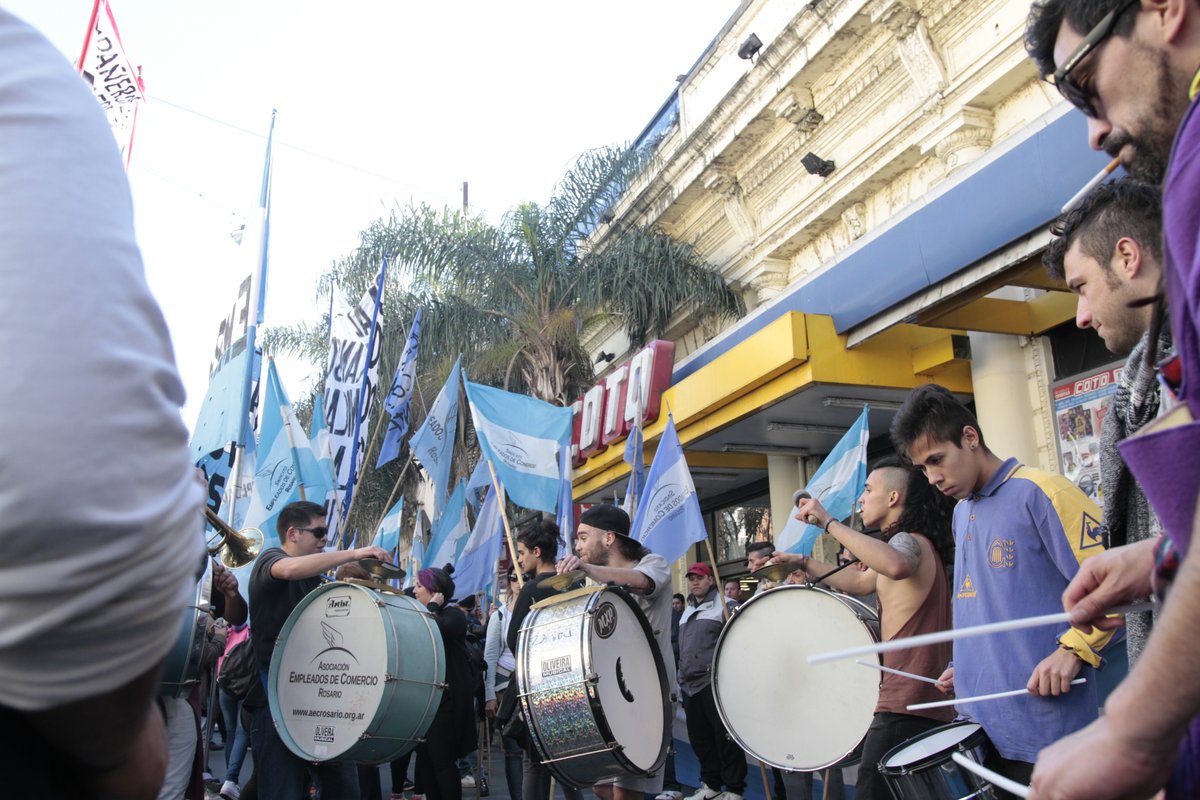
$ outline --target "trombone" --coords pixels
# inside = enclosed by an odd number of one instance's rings
[[[204,514],[208,522],[216,530],[219,537],[215,544],[209,544],[208,551],[210,556],[218,557],[221,563],[227,568],[232,569],[243,566],[254,560],[264,547],[265,538],[260,529],[251,527],[238,531],[220,518],[218,514],[206,505],[204,509]]]

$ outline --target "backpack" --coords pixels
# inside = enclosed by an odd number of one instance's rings
[[[217,681],[221,688],[235,698],[242,699],[246,696],[259,673],[257,659],[253,650],[251,639],[249,637],[234,645],[224,659]]]

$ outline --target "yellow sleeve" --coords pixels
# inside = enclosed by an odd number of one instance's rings
[[[1075,653],[1079,658],[1094,667],[1099,668],[1103,660],[1100,651],[1104,649],[1112,639],[1114,632],[1096,629],[1090,634],[1086,634],[1075,628],[1070,628],[1058,638],[1059,644]]]

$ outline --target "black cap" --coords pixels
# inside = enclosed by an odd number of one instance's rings
[[[622,508],[609,504],[600,504],[591,507],[581,514],[579,522],[601,530],[610,531],[628,537],[630,529],[630,520],[628,515]]]

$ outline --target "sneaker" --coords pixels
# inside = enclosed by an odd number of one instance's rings
[[[683,800],[683,796],[682,792],[673,790],[665,790],[655,797],[655,800]]]
[[[743,796],[737,793],[726,791],[719,794],[717,800],[743,800]]]
[[[240,790],[239,785],[230,780],[226,780],[222,785],[219,793],[221,798],[225,800],[239,800]]]
[[[460,783],[463,788],[474,788],[476,784],[475,777],[469,774],[464,776],[463,776]]]
[[[700,787],[691,795],[687,797],[687,800],[713,800],[723,793],[709,787],[702,783]]]
[[[486,778],[482,777],[479,779],[480,795],[482,797],[487,797],[490,795],[490,791],[488,783]]]

